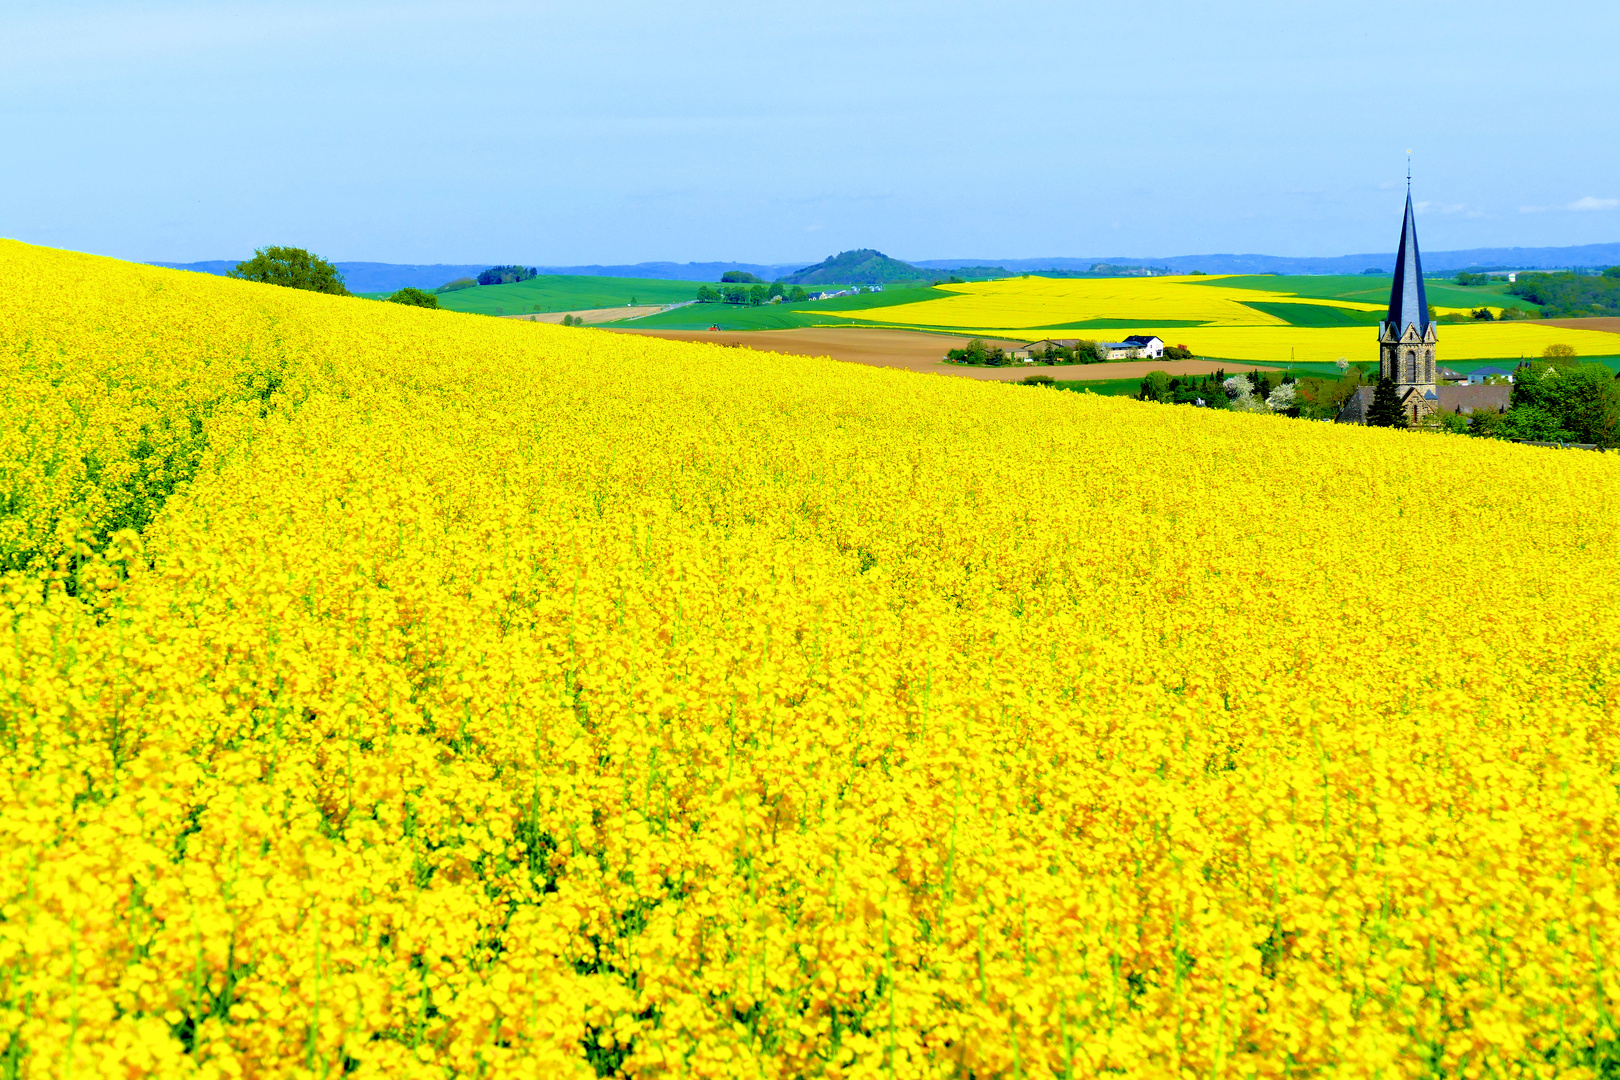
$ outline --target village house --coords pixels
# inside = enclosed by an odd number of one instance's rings
[[[1164,344],[1160,338],[1153,336],[1132,335],[1119,342],[1099,342],[1098,345],[1105,360],[1150,359],[1163,358]]]

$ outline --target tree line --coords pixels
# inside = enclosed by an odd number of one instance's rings
[[[253,258],[238,263],[224,276],[337,296],[352,296],[341,273],[334,264],[301,248],[272,245],[255,251]],[[440,307],[435,296],[421,289],[405,286],[384,299],[389,302],[435,309]]]
[[[1072,347],[1057,345],[1033,350],[1029,353],[1030,359],[1047,365],[1076,363],[1087,364],[1103,362],[1107,356],[1096,341],[1080,340]],[[965,365],[998,367],[1015,363],[1014,359],[1007,350],[975,338],[962,347],[948,350],[944,356],[947,361]]]
[[[1048,365],[1065,364],[1090,364],[1106,362],[1108,353],[1098,341],[1079,339],[1071,346],[1056,343],[1031,349],[1027,354],[1031,361]],[[1005,366],[1015,362],[1015,358],[1007,351],[998,346],[987,345],[983,340],[974,338],[961,348],[946,351],[945,359],[950,362],[975,366]],[[1173,360],[1193,358],[1193,353],[1184,346],[1165,345],[1163,359]]]
[[[698,288],[696,296],[697,303],[722,303],[738,305],[761,305],[780,299],[786,302],[806,302],[809,294],[800,286],[788,287],[779,282],[767,285],[757,281],[751,286],[736,284],[723,286],[718,290],[705,285]]]
[[[481,272],[476,280],[479,285],[490,285],[518,283],[537,277],[537,268],[511,265],[492,267]]]
[[[1582,275],[1571,272],[1551,273],[1519,273],[1515,283],[1509,286],[1508,292],[1541,305],[1543,318],[1620,317],[1620,266],[1612,266],[1598,275]]]
[[[1599,362],[1578,363],[1570,346],[1549,345],[1540,359],[1520,364],[1514,375],[1509,408],[1503,413],[1481,408],[1466,416],[1457,412],[1433,412],[1417,426],[1479,437],[1529,441],[1589,443],[1610,449],[1620,445],[1620,375]],[[1334,419],[1360,387],[1371,385],[1374,389],[1367,420],[1370,426],[1406,428],[1412,425],[1401,407],[1393,379],[1375,378],[1366,365],[1352,365],[1340,379],[1304,378],[1298,380],[1299,415],[1314,419]]]

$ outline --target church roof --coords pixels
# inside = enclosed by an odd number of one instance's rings
[[[1419,333],[1425,332],[1429,322],[1427,298],[1422,275],[1413,204],[1408,191],[1402,230],[1393,279],[1387,318],[1398,334],[1404,332],[1407,326],[1415,324]]]

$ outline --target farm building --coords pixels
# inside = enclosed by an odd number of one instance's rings
[[[1106,360],[1145,359],[1155,359],[1162,358],[1165,344],[1156,336],[1131,335],[1120,342],[1100,342],[1099,346]]]

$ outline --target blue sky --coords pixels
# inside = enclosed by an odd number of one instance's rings
[[[235,258],[272,242],[306,246],[332,259],[419,262],[813,261],[848,247],[875,247],[902,258],[1160,255],[1219,252],[1326,255],[1387,249],[1398,236],[1406,150],[1412,149],[1425,249],[1620,241],[1620,111],[1613,106],[1620,4],[1561,0],[1321,3],[1063,2],[411,3],[7,2],[0,52],[0,236],[146,261]]]

